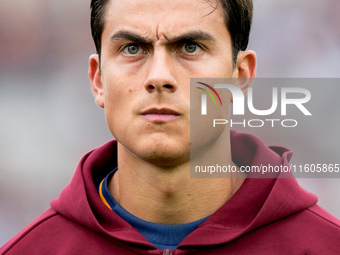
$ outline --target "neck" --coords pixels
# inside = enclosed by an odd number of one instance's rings
[[[126,210],[137,217],[144,220],[157,223],[170,224],[182,224],[198,220],[212,214],[224,204],[237,190],[242,184],[244,180],[244,175],[240,178],[190,178],[190,162],[188,161],[180,165],[169,168],[160,167],[146,162],[136,157],[127,151],[124,147],[118,144],[118,170],[112,179],[109,184],[109,190],[119,204]],[[221,165],[235,165],[231,160],[229,137],[229,131],[227,139],[218,139],[221,141],[213,146],[196,157],[200,159],[200,162],[206,162],[205,159],[211,159],[213,154],[215,158],[223,159],[218,162]],[[216,157],[217,153],[222,153],[221,157]]]

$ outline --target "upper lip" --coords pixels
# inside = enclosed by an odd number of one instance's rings
[[[155,108],[150,108],[146,110],[141,112],[141,115],[152,114],[157,114],[162,115],[160,114],[169,115],[179,115],[181,114],[176,111],[172,109],[168,108],[157,108],[153,107]]]

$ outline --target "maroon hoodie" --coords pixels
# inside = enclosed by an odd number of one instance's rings
[[[16,236],[0,248],[0,254],[27,254],[31,255],[40,254],[57,255],[70,254],[89,254],[93,255],[118,254],[236,254],[340,254],[340,221],[326,212],[316,204],[318,198],[300,187],[294,178],[247,178],[241,187],[232,198],[182,241],[174,252],[170,250],[161,251],[152,245],[135,229],[102,202],[95,187],[109,172],[116,167],[117,155],[116,141],[112,141],[90,152],[83,157],[79,164],[71,183],[63,190],[59,198],[52,201],[50,208]],[[269,148],[255,136],[231,131],[231,137],[233,161],[240,165],[252,165],[269,164],[278,166],[288,164],[292,152],[281,147],[273,147]]]

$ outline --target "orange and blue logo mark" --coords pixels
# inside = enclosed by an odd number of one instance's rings
[[[201,101],[201,113],[202,115],[206,115],[207,113],[207,101],[206,94],[202,94]],[[197,82],[197,83],[206,87],[212,91],[217,97],[222,107],[222,101],[219,95],[215,89],[211,86],[207,84],[201,82]],[[215,104],[216,106],[217,104],[216,100],[212,93],[208,90],[204,88],[198,87],[195,88],[202,90],[208,94],[213,100]]]

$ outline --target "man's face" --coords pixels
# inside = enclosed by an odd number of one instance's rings
[[[169,1],[149,0],[111,0],[106,9],[104,30],[102,36],[101,74],[98,70],[98,59],[90,61],[90,69],[97,69],[95,80],[99,94],[95,95],[97,103],[104,108],[107,122],[110,130],[125,152],[131,153],[141,159],[151,163],[165,166],[182,163],[189,159],[190,153],[190,78],[211,77],[216,78],[233,76],[232,50],[230,35],[225,25],[221,8],[214,10],[216,3],[207,1],[193,0],[173,0]]]

